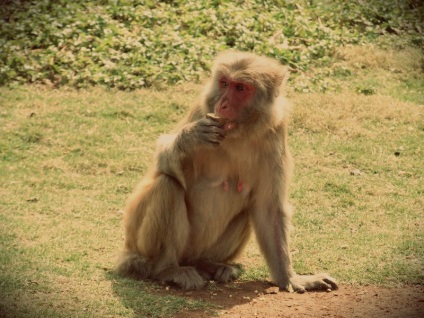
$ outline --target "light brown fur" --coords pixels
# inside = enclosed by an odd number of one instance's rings
[[[253,227],[275,284],[286,290],[290,285],[296,290],[338,288],[334,279],[324,274],[309,276],[296,275],[292,268],[289,250],[289,231],[291,215],[288,199],[288,187],[292,172],[292,161],[287,142],[288,102],[281,96],[289,71],[274,60],[248,53],[234,52],[222,53],[215,62],[210,83],[206,86],[199,103],[191,109],[174,134],[160,136],[158,143],[155,165],[130,196],[125,212],[125,249],[117,268],[120,273],[142,279],[148,278],[173,282],[185,289],[200,289],[210,278],[225,283],[239,276],[239,268],[230,264],[242,251]],[[253,99],[248,101],[238,117],[237,128],[226,132],[207,123],[206,114],[216,111],[216,106],[222,98],[218,84],[219,77],[224,75],[233,81],[253,84],[255,91]]]

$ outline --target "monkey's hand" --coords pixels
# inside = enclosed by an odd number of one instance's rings
[[[327,274],[317,274],[315,275],[295,275],[290,279],[290,283],[294,291],[299,293],[303,293],[309,290],[337,290],[338,286],[336,280],[332,277]]]
[[[224,128],[224,123],[216,121],[210,118],[203,118],[193,123],[189,126],[183,129],[183,138],[182,142],[186,145],[191,143],[196,144],[200,143],[209,144],[215,146],[219,146],[224,139],[226,135],[226,131]]]
[[[225,130],[230,130],[235,128],[236,126],[237,128],[237,123],[233,120],[226,118],[223,117],[218,114],[214,113],[208,113],[207,115],[206,113],[206,118],[212,119],[214,121],[218,123],[222,124],[222,128]]]

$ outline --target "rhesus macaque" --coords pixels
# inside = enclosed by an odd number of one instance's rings
[[[280,288],[288,290],[292,287],[294,291],[338,289],[336,281],[326,274],[308,275],[298,275],[293,271],[289,245],[289,233],[291,214],[288,198],[288,186],[292,171],[292,161],[287,143],[287,124],[288,116],[287,103],[282,94],[288,75],[288,70],[274,60],[249,53],[229,51],[218,56],[213,67],[211,80],[206,86],[199,102],[192,108],[175,133],[160,137],[154,166],[137,187],[128,201],[125,213],[125,229],[126,233],[125,250],[116,269],[122,274],[140,279],[152,279],[174,283],[185,289],[200,289],[209,279],[224,283],[236,279],[240,272],[238,267],[230,263],[240,254],[247,242],[252,228],[255,232],[261,251],[265,258],[273,280]]]

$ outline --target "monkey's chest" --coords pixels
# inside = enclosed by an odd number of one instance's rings
[[[189,244],[196,245],[195,250],[201,250],[216,242],[229,227],[233,220],[242,213],[247,210],[252,203],[252,197],[254,196],[257,172],[259,167],[256,167],[257,160],[254,154],[242,157],[234,155],[243,152],[239,151],[228,152],[224,151],[208,152],[210,153],[203,152],[194,163],[194,177],[190,180],[186,199],[188,216],[190,221],[192,236]]]
[[[226,205],[230,205],[232,201],[241,202],[247,198],[252,190],[256,173],[258,169],[256,156],[250,154],[243,159],[234,155],[227,151],[213,151],[203,153],[199,160],[194,162],[195,177],[191,181],[192,189],[193,195],[200,196],[211,197],[215,200],[221,201]],[[235,149],[234,153],[239,153]],[[243,152],[242,148],[239,152]]]
[[[222,211],[226,216],[236,214],[243,209],[247,202],[252,189],[251,183],[247,179],[240,176],[224,176],[210,177],[205,177],[198,181],[189,191],[189,198],[191,207],[195,209],[194,213],[202,215],[204,214],[209,215],[209,210],[215,211],[214,215],[218,218],[217,210]]]
[[[205,188],[206,192],[216,192],[216,195],[223,199],[227,199],[231,201],[238,200],[246,198],[249,194],[251,190],[251,186],[248,181],[239,176],[224,176],[213,179],[204,178]]]
[[[190,242],[195,251],[201,251],[207,248],[219,239],[229,226],[232,220],[245,210],[249,206],[250,196],[252,189],[250,182],[246,179],[239,176],[228,176],[224,175],[216,178],[204,178],[191,188],[189,192],[187,208],[191,226],[192,238]]]

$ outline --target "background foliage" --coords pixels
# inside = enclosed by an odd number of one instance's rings
[[[307,84],[298,84],[295,89],[304,90],[311,83],[325,90],[319,76],[306,73],[313,66],[328,67],[337,57],[337,46],[348,44],[363,44],[384,34],[395,34],[400,39],[414,45],[423,46],[423,3],[418,0],[361,1],[325,0],[222,1],[188,0],[175,1],[133,0],[95,1],[39,0],[35,1],[13,0],[3,1],[0,12],[0,86],[15,83],[42,83],[56,87],[66,85],[81,87],[98,84],[127,90],[197,80],[208,70],[211,58],[224,49],[248,50],[273,57],[290,66],[294,73],[308,78]]]

